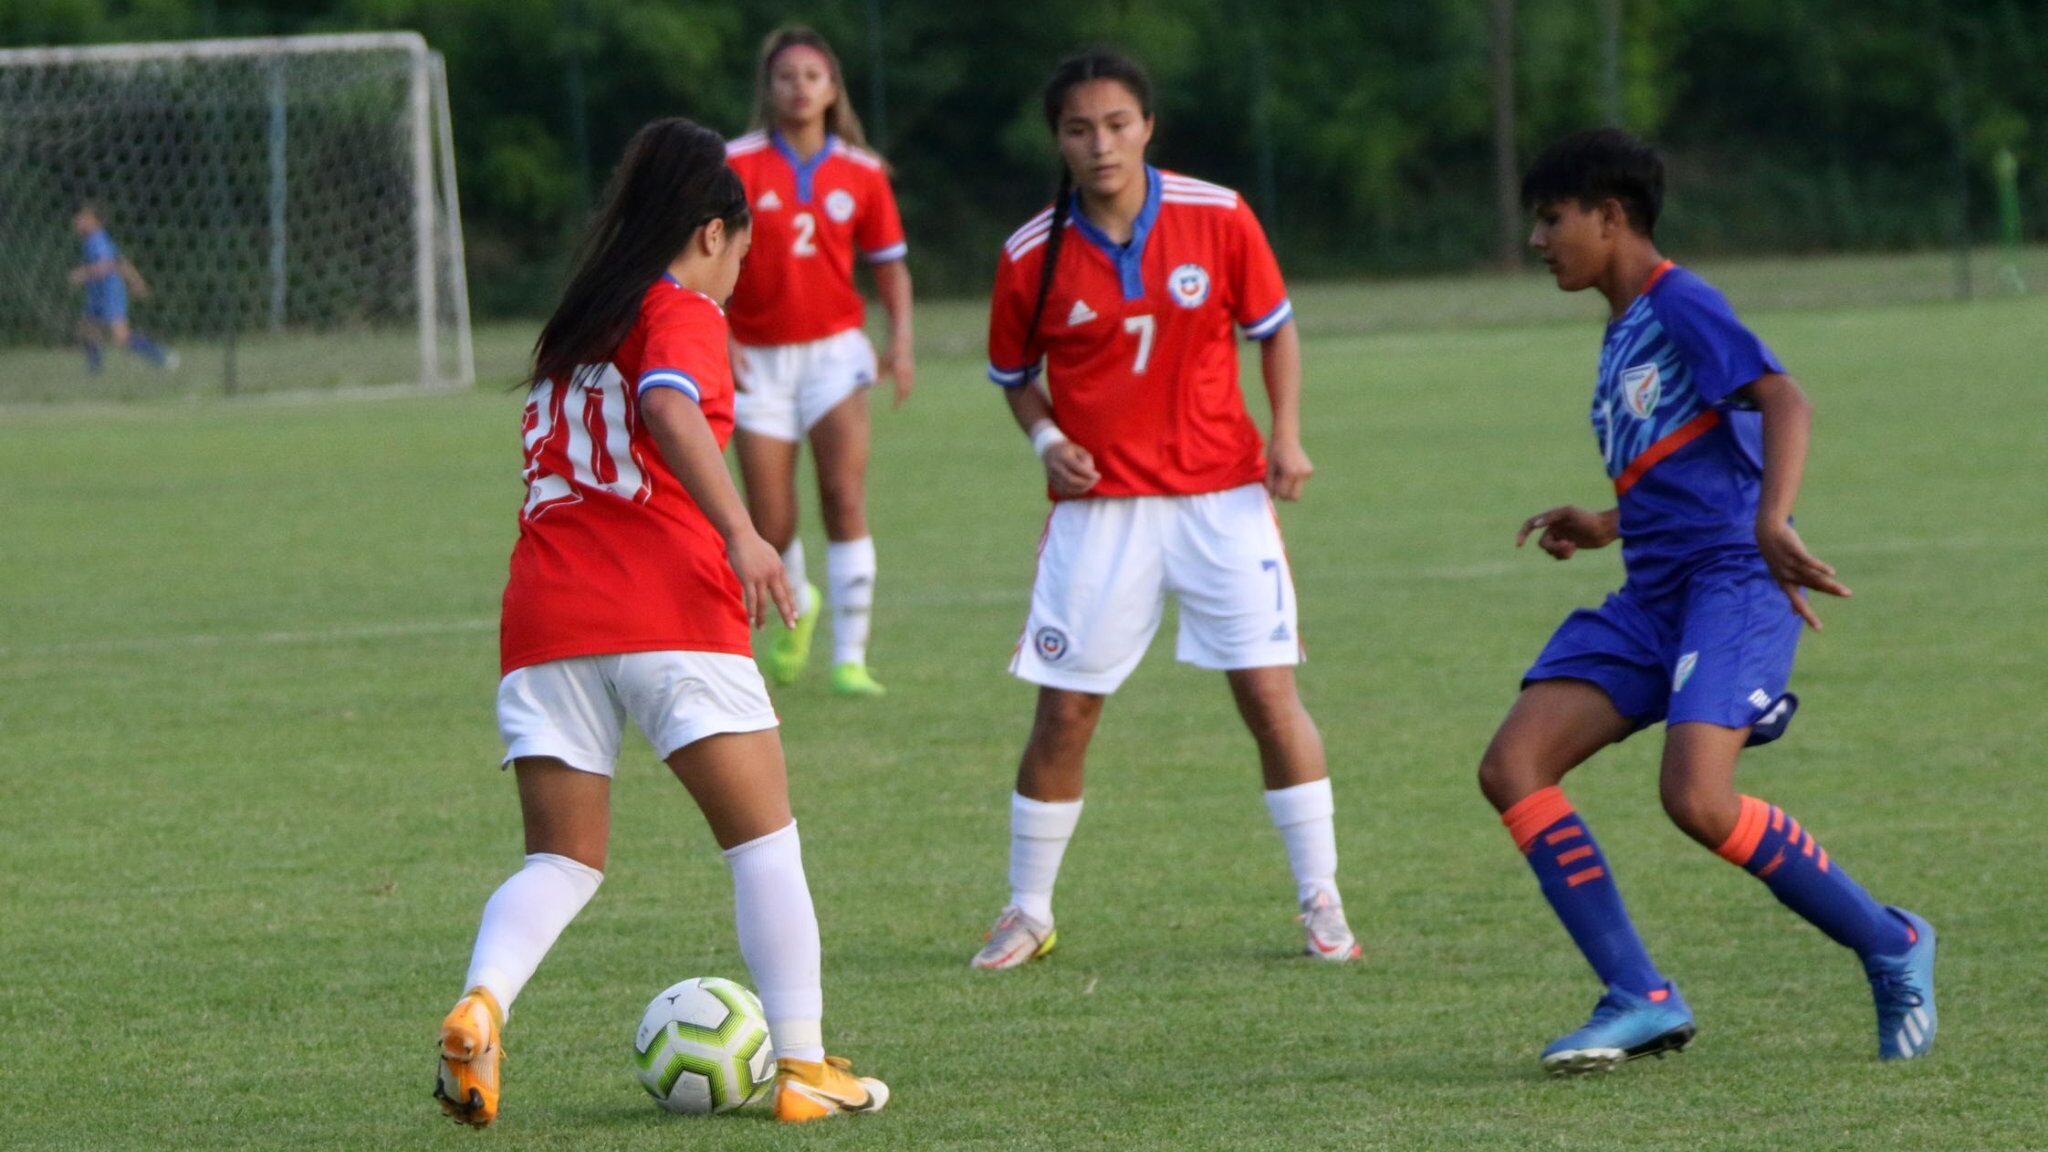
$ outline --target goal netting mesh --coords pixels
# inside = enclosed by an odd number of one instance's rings
[[[459,386],[473,377],[460,225],[441,62],[416,34],[400,33],[0,51],[0,401],[299,390],[402,384]],[[125,262],[130,326],[179,355],[175,371],[108,344],[101,372],[90,372],[83,342],[105,329],[88,323],[87,288],[72,282],[85,250],[73,222],[81,205],[91,205]]]

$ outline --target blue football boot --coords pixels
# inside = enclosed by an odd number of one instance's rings
[[[1693,1039],[1696,1030],[1693,1016],[1673,984],[1666,984],[1661,998],[1639,995],[1612,987],[1600,998],[1587,1024],[1551,1043],[1542,1054],[1542,1066],[1555,1077],[1608,1071],[1629,1060],[1681,1050]]]
[[[1890,906],[1886,909],[1906,923],[1913,942],[1906,952],[1897,955],[1867,957],[1863,963],[1871,986],[1877,1014],[1878,1052],[1881,1060],[1903,1060],[1921,1056],[1932,1046],[1937,1026],[1934,978],[1936,932],[1921,916]]]

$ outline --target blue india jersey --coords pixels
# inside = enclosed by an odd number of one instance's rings
[[[85,312],[89,316],[101,319],[114,320],[125,318],[127,302],[126,284],[119,270],[115,269],[85,282]],[[86,236],[81,243],[81,263],[88,264],[119,260],[119,251],[105,230],[101,228]]]
[[[1730,555],[1756,554],[1754,523],[1759,500],[1762,465],[1762,416],[1735,394],[1762,376],[1785,371],[1771,350],[1741,323],[1724,297],[1700,277],[1667,261],[1625,313],[1610,323],[1603,345],[1591,419],[1618,501],[1624,563],[1629,584],[1649,592],[1673,588],[1702,563]]]
[[[119,251],[103,227],[94,231],[81,241],[81,263],[88,264],[119,260]],[[117,279],[119,275],[117,269],[88,283],[96,283],[101,280],[113,278]]]

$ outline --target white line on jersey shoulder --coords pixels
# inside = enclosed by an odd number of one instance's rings
[[[884,170],[885,164],[878,154],[841,140],[836,142],[835,147],[836,153],[864,167],[877,171]]]
[[[1217,196],[1225,198],[1233,202],[1238,199],[1238,193],[1234,190],[1224,186],[1194,178],[1175,174],[1167,174],[1162,177],[1161,188],[1164,194],[1182,193]]]
[[[1053,212],[1052,208],[1047,208],[1034,217],[1010,236],[1005,242],[1005,249],[1014,260],[1035,241],[1043,238],[1050,228],[1050,222]]]

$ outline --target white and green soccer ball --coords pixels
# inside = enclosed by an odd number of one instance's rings
[[[732,981],[715,977],[699,977],[678,982],[655,997],[644,1012],[634,1039],[635,1068],[641,1084],[662,1108],[679,1114],[708,1115],[729,1112],[763,1096],[773,1083],[775,1065],[763,1008],[752,991]]]

